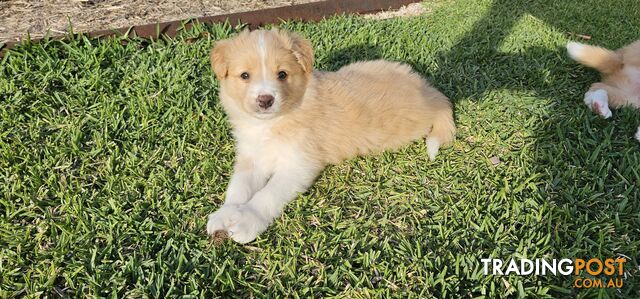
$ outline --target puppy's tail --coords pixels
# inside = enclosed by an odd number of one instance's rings
[[[566,47],[569,55],[574,60],[584,65],[595,69],[604,74],[610,74],[622,68],[623,64],[622,57],[615,52],[601,47],[587,45],[575,42],[569,42]]]
[[[427,150],[430,160],[434,160],[441,146],[449,146],[455,138],[455,134],[456,130],[451,107],[449,105],[447,109],[441,110],[435,117],[431,131],[426,140]]]

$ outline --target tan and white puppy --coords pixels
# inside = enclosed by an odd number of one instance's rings
[[[613,51],[604,48],[572,42],[567,43],[567,49],[570,57],[582,64],[593,68],[599,71],[602,76],[602,81],[592,84],[588,92],[585,93],[584,102],[596,113],[605,118],[613,116],[610,107],[617,108],[627,106],[631,106],[635,108],[640,108],[640,40],[620,49]],[[636,139],[640,141],[640,126],[635,136]]]
[[[235,242],[244,243],[252,241],[280,214],[286,204],[308,188],[327,164],[335,164],[358,155],[397,148],[427,135],[428,158],[434,159],[440,147],[453,141],[455,130],[451,105],[447,97],[429,85],[424,79],[405,64],[380,60],[354,63],[334,72],[314,71],[313,66],[313,52],[310,42],[292,33],[275,30],[243,31],[236,37],[217,42],[211,53],[211,65],[220,84],[220,99],[231,123],[236,141],[237,157],[223,206],[208,218],[207,231],[210,235],[225,231]]]

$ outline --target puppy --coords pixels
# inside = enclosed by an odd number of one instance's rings
[[[602,76],[602,81],[592,84],[588,92],[585,93],[584,100],[585,104],[591,108],[594,112],[605,118],[613,116],[609,106],[616,108],[627,106],[631,106],[636,108],[640,108],[640,40],[620,49],[613,51],[599,47],[572,42],[567,43],[567,49],[570,57],[583,65],[594,68],[600,72]],[[638,128],[635,138],[640,142],[640,126]]]
[[[230,121],[236,141],[237,156],[223,206],[208,217],[207,232],[211,235],[228,234],[235,242],[244,243],[252,241],[280,214],[286,204],[308,188],[327,164],[335,164],[355,156],[397,148],[426,135],[428,157],[433,160],[441,147],[453,141],[455,130],[451,105],[447,97],[429,85],[424,79],[405,64],[380,60],[352,63],[333,73],[313,70],[313,51],[310,42],[292,33],[274,29],[242,32],[236,37],[217,42],[210,54],[212,68],[220,84],[219,96]]]

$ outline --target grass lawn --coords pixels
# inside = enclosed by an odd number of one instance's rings
[[[588,42],[616,49],[640,37],[640,4],[635,0],[530,1],[526,0],[449,0],[424,3],[430,12],[422,17],[376,21],[355,17],[339,17],[312,24],[293,23],[282,26],[309,37],[316,51],[316,67],[331,70],[355,60],[383,58],[408,62],[454,101],[458,132],[456,144],[430,163],[423,141],[394,152],[354,159],[327,169],[312,188],[287,207],[285,214],[254,242],[244,247],[229,241],[216,246],[205,235],[206,216],[222,204],[234,157],[232,136],[217,97],[217,84],[209,67],[208,52],[215,40],[236,34],[230,26],[199,26],[172,40],[154,42],[132,39],[122,46],[119,40],[94,41],[79,37],[66,43],[52,42],[22,46],[0,61],[0,297],[81,296],[130,297],[365,297],[549,297],[640,297],[640,145],[631,137],[640,123],[638,110],[620,109],[608,120],[600,119],[582,104],[582,95],[599,74],[569,60],[563,48],[573,33],[592,36]],[[574,289],[572,276],[484,276],[480,258],[601,258],[627,256],[625,285],[620,289]]]

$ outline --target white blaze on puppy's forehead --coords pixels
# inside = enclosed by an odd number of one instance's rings
[[[252,88],[252,94],[255,98],[260,95],[271,95],[275,97],[277,96],[277,89],[273,81],[269,79],[269,75],[270,71],[267,67],[267,57],[268,53],[267,48],[266,33],[267,32],[263,31],[258,32],[257,47],[260,63],[261,68],[260,69],[261,74],[260,76],[261,80],[257,82]]]
[[[266,81],[266,74],[267,70],[266,65],[266,61],[267,53],[265,39],[265,33],[266,32],[263,31],[259,32],[258,41],[258,50],[261,62],[262,72],[262,79]]]

